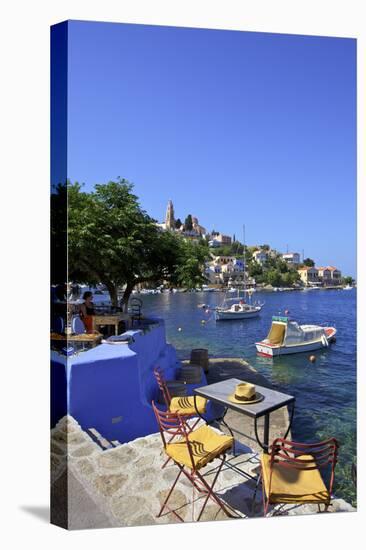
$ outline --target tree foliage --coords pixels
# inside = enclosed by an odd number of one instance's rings
[[[189,213],[185,220],[184,227],[186,231],[192,231],[193,227],[192,215],[190,214]]]
[[[310,258],[306,258],[305,260],[304,258],[303,265],[309,267],[314,267],[315,265],[315,261]]]
[[[78,183],[68,184],[68,230],[69,280],[91,284],[102,283],[106,285],[113,304],[117,305],[117,289],[125,285],[123,300],[125,306],[134,287],[140,283],[160,283],[177,284],[189,286],[195,281],[203,282],[204,247],[193,245],[172,232],[164,232],[159,229],[154,221],[140,206],[137,198],[132,192],[132,186],[127,180],[119,179],[117,181],[95,186],[94,192],[88,193],[84,192]]]

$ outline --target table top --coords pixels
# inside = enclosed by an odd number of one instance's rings
[[[264,399],[259,402],[251,404],[242,404],[231,402],[228,398],[229,395],[234,393],[236,385],[244,381],[234,378],[226,380],[194,389],[197,395],[204,397],[246,415],[254,418],[259,417],[274,411],[282,407],[295,401],[294,397],[256,384],[256,391],[263,395]]]
[[[105,322],[105,323],[109,321],[114,323],[118,320],[124,320],[130,317],[129,316],[129,315],[125,313],[119,312],[121,313],[117,313],[97,314],[93,315],[94,322]]]

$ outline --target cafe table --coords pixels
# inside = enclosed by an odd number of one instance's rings
[[[291,411],[288,428],[284,436],[285,440],[291,428],[294,413],[295,403],[295,397],[256,384],[256,392],[260,393],[264,398],[260,401],[252,404],[238,403],[233,402],[228,399],[229,395],[234,394],[236,386],[244,381],[234,378],[233,378],[194,389],[195,395],[203,397],[213,402],[224,406],[225,410],[220,419],[215,419],[222,421],[231,430],[229,426],[223,420],[228,409],[231,409],[237,412],[252,418],[254,422],[255,436],[258,443],[265,453],[268,453],[269,443],[270,414],[275,411],[285,406],[291,405]],[[261,441],[258,435],[257,422],[260,417],[264,417],[264,424],[263,441]]]
[[[118,335],[118,326],[121,321],[125,321],[127,326],[125,327],[129,329],[130,316],[125,313],[114,313],[116,314],[94,315],[92,316],[93,320],[93,330],[97,330],[97,327],[102,326],[114,326],[115,335]]]

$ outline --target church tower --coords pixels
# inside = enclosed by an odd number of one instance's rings
[[[175,229],[175,225],[174,210],[173,204],[171,200],[169,200],[168,203],[167,208],[165,221],[165,225],[166,229],[173,230]]]

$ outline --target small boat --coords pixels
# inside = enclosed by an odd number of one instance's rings
[[[217,307],[215,310],[215,315],[216,321],[253,318],[258,316],[264,304],[257,302],[252,305],[251,298],[251,294],[250,290],[245,290],[243,296],[240,296],[240,292],[238,289],[236,298],[225,298],[221,306]]]
[[[267,338],[259,342],[255,343],[257,351],[260,355],[272,357],[287,354],[306,352],[328,347],[331,342],[335,341],[336,328],[328,326],[324,327],[317,325],[300,325],[287,317],[277,316],[273,316],[271,328]]]
[[[228,298],[225,296],[223,303],[215,309],[215,317],[216,321],[229,320],[239,320],[257,317],[259,315],[264,303],[257,302],[253,304],[251,299],[254,289],[250,288],[246,289],[246,276],[245,255],[243,258],[243,296],[240,296],[240,290],[230,287],[227,292],[231,294],[237,292],[237,296],[234,298]],[[243,245],[245,251],[245,225],[243,225]],[[231,281],[229,280],[229,286]]]
[[[348,286],[347,284],[344,288],[343,286],[343,290],[352,290],[353,288],[352,286],[348,284]]]

